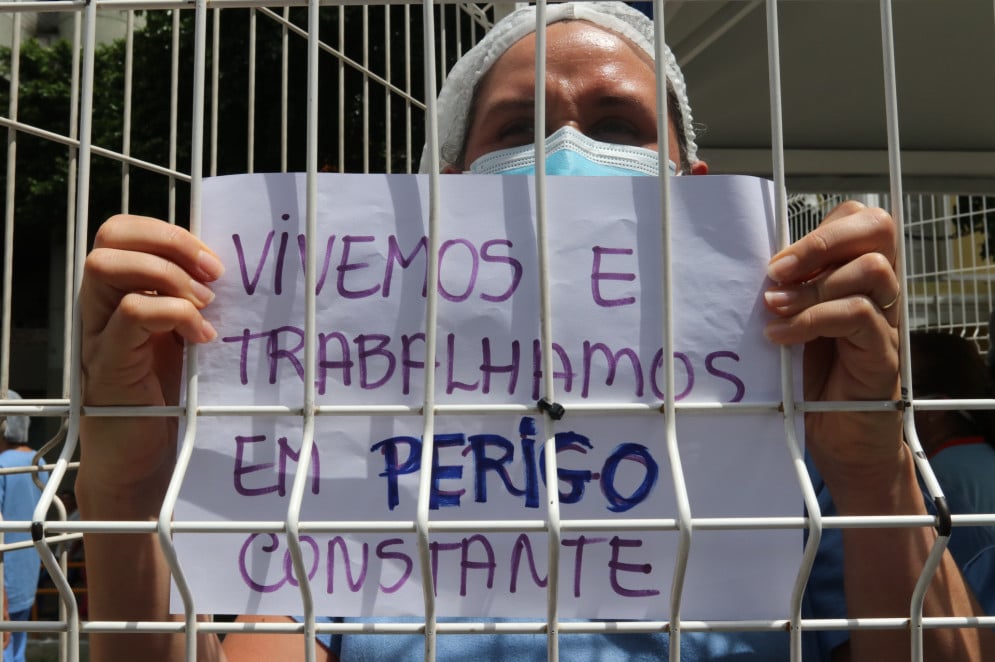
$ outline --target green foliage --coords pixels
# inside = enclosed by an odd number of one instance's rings
[[[15,283],[28,288],[26,295],[15,297],[15,326],[47,327],[51,248],[63,243],[68,208],[70,166],[74,151],[67,144],[18,132],[16,137],[15,204]],[[384,89],[350,66],[340,68],[337,56],[323,51],[319,67],[319,162],[323,170],[363,171],[363,144],[369,152],[369,169],[374,172],[387,170],[387,115],[391,115],[391,171],[405,170],[406,104],[395,98],[388,109]],[[219,53],[213,53],[211,34],[218,13],[210,11],[207,29],[207,101],[205,111],[204,175],[210,175],[210,136],[211,62],[219,56],[218,89],[217,174],[241,173],[248,169],[249,9],[231,9],[221,12]],[[145,12],[143,29],[134,32],[132,111],[130,154],[136,158],[162,166],[169,164],[173,11]],[[367,8],[370,40],[364,54],[362,8],[345,9],[344,43],[339,44],[339,9],[333,6],[320,11],[320,37],[355,62],[367,62],[371,71],[384,72],[389,42],[393,84],[404,89],[405,58],[410,58],[412,96],[422,99],[421,12],[415,8],[405,15],[401,6]],[[48,46],[27,38],[20,51],[17,121],[63,136],[69,136],[73,47],[63,40]],[[283,50],[281,26],[258,11],[257,24],[254,171],[278,171],[281,166],[281,86]],[[116,152],[123,151],[126,42],[120,40],[98,46],[95,51],[92,127],[92,145]],[[287,169],[305,170],[307,41],[291,33],[288,43]],[[190,173],[195,13],[181,10],[178,62],[176,169]],[[90,237],[102,220],[122,210],[122,164],[117,160],[93,154],[87,192]],[[127,182],[129,212],[165,218],[169,212],[170,178],[132,165]],[[175,181],[176,220],[184,224],[188,218],[189,186]],[[422,141],[422,113],[413,108],[410,119],[415,168]],[[0,50],[0,75],[9,82],[12,67],[10,50]],[[10,118],[11,86],[0,84],[0,111]],[[297,26],[307,26],[307,8],[292,8],[289,19]],[[368,129],[364,134],[364,83],[368,82]],[[0,186],[7,186],[7,158],[0,160]],[[344,112],[339,116],[339,77],[342,76]],[[338,163],[340,132],[345,142],[343,163]],[[391,12],[390,35],[384,33],[384,15]],[[405,31],[410,35],[410,56],[406,48]],[[456,53],[446,54],[450,65]]]
[[[144,28],[134,35],[131,152],[134,157],[161,165],[168,165],[169,149],[173,12],[146,12]],[[249,9],[221,12],[218,89],[217,174],[244,172],[248,165]],[[21,49],[18,121],[63,135],[68,135],[72,48],[63,40],[49,47],[27,39]],[[322,119],[318,142],[319,162],[328,170],[362,171],[363,75],[349,66],[343,70],[345,113],[339,118],[339,61],[324,51],[320,62],[319,106]],[[18,139],[16,214],[18,225],[49,224],[65,214],[69,148],[56,142],[20,135]],[[256,86],[254,170],[273,171],[280,168],[282,38],[280,25],[257,12]],[[411,25],[406,25],[400,7],[368,9],[370,36],[367,54],[362,49],[362,14],[354,7],[345,12],[343,53],[358,63],[366,58],[372,71],[385,71],[386,41],[392,42],[391,64],[396,85],[403,86],[405,26],[412,36],[413,95],[421,99],[419,12],[413,10]],[[126,44],[120,40],[96,48],[91,143],[113,151],[122,151]],[[293,34],[289,38],[288,97],[288,169],[301,170],[305,168],[306,124],[306,40]],[[180,12],[177,169],[189,173],[194,46],[194,12]],[[94,154],[89,192],[91,222],[121,210],[121,164]],[[129,190],[130,211],[164,217],[168,208],[168,179],[132,166]],[[380,138],[367,144],[372,172],[386,168],[386,103],[384,90],[375,83],[369,86],[369,135]],[[397,99],[391,102],[393,170],[404,167],[405,105]],[[320,35],[338,49],[339,9],[330,7],[320,13]],[[421,114],[415,111],[412,117],[414,152],[422,142]],[[209,174],[211,136],[205,115],[205,174]],[[306,27],[307,8],[293,8],[290,21]],[[348,144],[344,163],[338,164],[339,125]],[[0,74],[9,79],[10,51],[0,52]],[[391,11],[392,27],[389,39],[383,32],[383,12]],[[179,186],[177,210],[186,210],[186,186]],[[207,44],[208,74],[214,57],[209,23]],[[8,111],[10,89],[0,89],[0,106]],[[210,112],[211,81],[208,75],[206,114]],[[5,163],[0,177],[7,177]],[[210,11],[210,23],[218,16]]]

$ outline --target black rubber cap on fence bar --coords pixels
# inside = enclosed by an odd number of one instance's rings
[[[951,514],[945,498],[941,496],[934,499],[934,507],[935,505],[938,521],[936,527],[939,536],[946,537],[950,536],[952,529],[952,525]]]
[[[540,412],[548,414],[550,418],[557,421],[562,419],[565,414],[565,408],[560,404],[555,402],[551,402],[545,398],[542,398],[537,401],[537,406]]]
[[[31,533],[32,541],[37,542],[44,540],[44,523],[40,521],[32,522],[31,529]]]

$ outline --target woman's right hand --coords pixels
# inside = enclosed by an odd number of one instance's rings
[[[82,322],[83,405],[88,406],[135,405],[174,405],[178,400],[184,340],[195,343],[211,341],[217,334],[201,313],[214,297],[207,285],[224,271],[219,259],[204,243],[183,229],[152,218],[120,215],[107,220],[98,231],[94,246],[86,260],[79,299]],[[153,521],[158,517],[175,462],[177,417],[104,416],[83,416],[80,429],[81,461],[75,487],[81,515],[89,520]],[[169,620],[169,569],[156,535],[128,533],[85,533],[90,617],[96,620]],[[95,633],[90,638],[90,660],[180,660],[184,658],[184,635],[167,633],[127,634]],[[200,660],[224,660],[217,636],[204,634],[198,644]]]
[[[83,404],[89,406],[120,405],[168,405],[177,404],[181,371],[183,340],[199,344],[213,340],[217,333],[200,312],[214,299],[208,284],[222,275],[223,267],[215,254],[203,242],[184,229],[149,217],[121,215],[108,219],[98,230],[93,249],[87,257],[79,301],[82,323]],[[176,419],[100,417],[84,417],[81,432],[87,474],[107,488],[136,486],[157,475],[161,480],[168,477],[174,455]]]

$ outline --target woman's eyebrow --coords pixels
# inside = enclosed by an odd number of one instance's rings
[[[530,96],[508,96],[487,102],[481,106],[481,110],[489,114],[506,113],[508,114],[526,111],[530,113],[534,111],[535,103],[534,97]]]
[[[610,108],[624,108],[638,110],[652,111],[652,105],[639,96],[625,93],[607,93],[593,92],[589,104],[594,107],[599,109]]]

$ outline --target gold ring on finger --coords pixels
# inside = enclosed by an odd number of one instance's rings
[[[884,311],[889,309],[895,305],[899,301],[901,294],[900,289],[891,301],[884,305],[880,306],[880,310]]]

